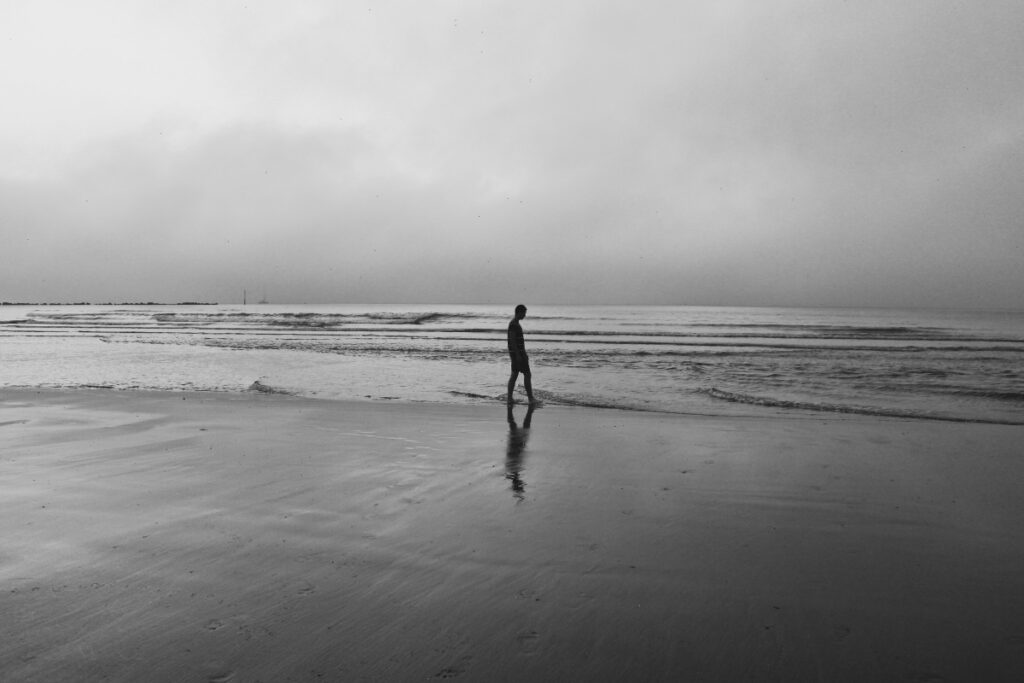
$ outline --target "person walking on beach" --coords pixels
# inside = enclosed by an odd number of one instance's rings
[[[524,383],[529,402],[531,405],[536,403],[532,390],[530,365],[526,351],[523,333],[520,322],[526,316],[527,306],[520,304],[515,307],[515,316],[508,326],[507,342],[511,361],[511,374],[508,384],[508,390],[507,399],[509,403],[513,403],[513,394],[518,376],[521,372],[524,377]]]

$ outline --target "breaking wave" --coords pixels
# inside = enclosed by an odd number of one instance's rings
[[[1024,317],[1003,314],[773,309],[706,309],[683,307],[535,307],[524,324],[537,387],[548,404],[673,413],[781,410],[964,422],[1019,424],[1024,404]],[[272,306],[48,307],[0,309],[0,341],[18,345],[22,370],[2,381],[39,386],[54,382],[154,388],[200,386],[249,389],[254,375],[271,392],[286,386],[303,395],[412,397],[416,400],[491,400],[507,379],[505,333],[511,307],[481,306]],[[105,358],[118,359],[93,372],[89,367]],[[46,353],[63,358],[62,365],[49,362]],[[194,360],[197,364],[192,375],[181,368]],[[344,368],[349,374],[325,372],[323,368]],[[215,382],[209,374],[224,370]]]

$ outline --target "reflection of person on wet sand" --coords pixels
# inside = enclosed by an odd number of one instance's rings
[[[522,427],[516,423],[512,403],[509,403],[507,416],[509,427],[508,441],[505,466],[506,470],[505,478],[510,480],[514,497],[521,502],[524,498],[525,484],[520,477],[523,467],[524,452],[528,438],[534,409],[533,404],[528,407]]]

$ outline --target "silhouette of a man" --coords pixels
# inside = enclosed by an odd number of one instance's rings
[[[515,309],[515,316],[508,326],[508,346],[511,362],[511,373],[508,385],[507,399],[509,403],[513,402],[513,393],[518,376],[521,372],[524,377],[524,384],[530,404],[534,404],[535,400],[532,389],[529,361],[526,351],[523,333],[520,322],[526,315],[527,309],[525,305],[519,304]]]

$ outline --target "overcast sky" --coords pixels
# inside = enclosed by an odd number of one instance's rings
[[[1024,308],[1024,4],[1017,0],[805,0],[282,1],[270,0],[0,0],[0,301],[240,301],[243,288],[277,302],[633,303]]]

